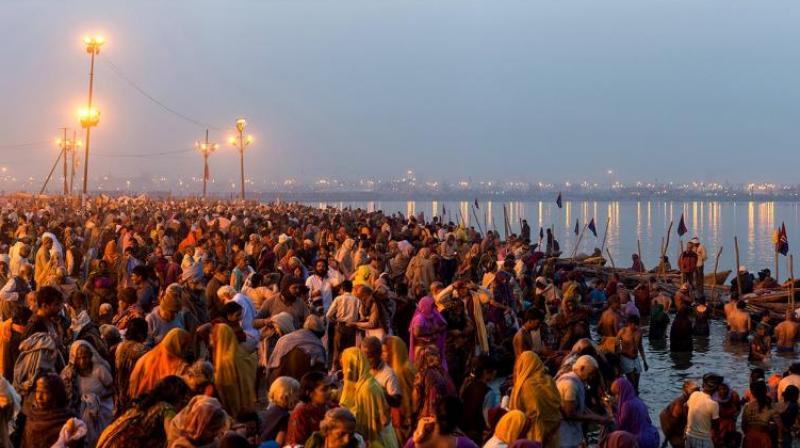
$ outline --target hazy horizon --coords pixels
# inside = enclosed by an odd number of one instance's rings
[[[211,139],[222,146],[211,158],[211,174],[222,183],[238,180],[238,154],[226,142],[236,117],[245,116],[255,140],[246,153],[246,176],[260,179],[395,178],[412,168],[419,179],[473,179],[571,181],[701,180],[797,182],[800,100],[797,47],[800,36],[800,2],[751,2],[523,1],[440,1],[296,0],[226,1],[194,0],[118,2],[6,0],[0,4],[0,54],[6,69],[0,74],[5,100],[0,106],[0,164],[19,177],[45,177],[58,151],[53,142],[62,126],[78,127],[75,111],[86,101],[89,59],[80,40],[84,34],[102,33],[107,40],[96,62],[95,103],[102,113],[100,126],[92,132],[91,176],[201,176],[201,156],[191,151],[150,158],[118,156],[190,150],[205,128],[164,110],[130,85],[119,73],[164,105],[197,122],[212,124]]]

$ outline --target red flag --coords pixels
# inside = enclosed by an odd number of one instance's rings
[[[788,239],[785,227],[785,223],[782,223],[781,227],[778,232],[778,240],[776,243],[776,252],[778,252],[785,256],[787,255],[789,250]]]

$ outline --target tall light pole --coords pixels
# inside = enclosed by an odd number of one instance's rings
[[[218,149],[219,145],[209,142],[209,132],[206,128],[205,138],[204,142],[197,141],[195,144],[196,148],[199,150],[203,157],[204,162],[203,181],[203,197],[205,200],[207,193],[207,182],[210,176],[209,168],[208,163],[208,158],[210,153]]]
[[[72,142],[71,149],[72,158],[70,178],[69,185],[69,194],[72,195],[73,190],[74,178],[76,173],[77,153],[78,147],[82,146],[82,142],[77,139],[77,131],[73,130]]]
[[[236,128],[239,134],[238,139],[235,137],[230,137],[230,143],[239,149],[240,157],[241,190],[241,200],[245,201],[245,188],[244,165],[244,148],[252,142],[252,136],[250,135],[244,136],[244,130],[246,126],[246,120],[242,118],[236,120]]]
[[[63,138],[57,139],[56,143],[60,148],[62,152],[63,160],[63,193],[65,197],[68,195],[68,191],[67,168],[68,165],[67,158],[68,147],[70,143],[67,137],[67,127],[61,129],[63,132]]]
[[[90,129],[98,124],[99,120],[99,112],[92,108],[94,65],[95,57],[99,52],[101,47],[105,41],[102,36],[97,36],[91,37],[87,36],[83,38],[86,46],[86,51],[91,55],[90,64],[88,103],[86,108],[81,111],[80,117],[81,125],[86,129],[85,144],[84,169],[84,173],[82,195],[87,195],[88,175],[88,162],[90,143]]]
[[[72,188],[72,179],[69,179],[68,170],[68,155],[72,152],[72,176],[74,179],[75,165],[75,152],[82,143],[76,139],[76,132],[74,131],[71,139],[67,137],[68,128],[60,128],[63,132],[63,137],[57,139],[56,143],[62,151],[63,161],[63,174],[64,178],[63,187],[63,192],[64,196],[71,194]]]

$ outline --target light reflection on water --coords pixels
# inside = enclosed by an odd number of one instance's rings
[[[521,219],[526,219],[532,229],[532,238],[537,239],[539,227],[553,227],[565,255],[571,254],[578,237],[574,232],[576,218],[581,229],[594,217],[598,235],[594,236],[587,229],[578,251],[588,254],[595,247],[600,247],[608,219],[609,225],[606,245],[618,266],[630,266],[630,257],[637,249],[637,238],[640,242],[643,259],[647,267],[653,267],[657,262],[662,241],[669,223],[674,221],[668,254],[674,265],[681,244],[675,231],[682,212],[689,233],[683,237],[684,242],[695,235],[703,241],[711,259],[720,246],[724,246],[720,261],[720,270],[734,269],[735,263],[733,237],[739,236],[741,262],[754,272],[765,267],[774,268],[773,233],[776,227],[785,222],[791,250],[800,227],[800,204],[792,202],[765,202],[753,201],[731,202],[701,201],[681,202],[659,201],[564,201],[562,209],[558,209],[554,201],[509,202],[481,201],[478,209],[473,210],[473,201],[372,201],[368,202],[353,202],[313,203],[314,206],[350,207],[371,210],[382,210],[387,213],[424,214],[427,220],[445,210],[444,219],[455,222],[464,221],[471,226],[504,232],[504,205],[507,212],[509,224],[513,232],[519,232]],[[785,257],[780,259],[781,278],[785,278],[787,270]],[[713,269],[713,258],[705,270]]]

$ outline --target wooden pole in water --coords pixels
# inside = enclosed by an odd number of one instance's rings
[[[738,298],[741,299],[742,295],[742,284],[741,286],[742,279],[740,273],[740,259],[739,252],[738,237],[736,236],[734,237],[735,247],[736,273]]]
[[[668,252],[669,242],[670,240],[671,230],[673,226],[673,221],[671,221],[668,227],[666,234],[666,241],[662,247],[661,258],[659,261],[659,273],[661,276],[666,277],[665,265],[663,262],[664,258]],[[676,261],[677,263],[677,258]]]
[[[714,267],[712,288],[712,303],[716,303],[717,297],[717,274],[720,256],[723,250],[721,245],[716,254]]]
[[[644,266],[641,253],[641,248],[640,241],[641,240],[637,239],[637,252],[639,259],[640,264],[644,269]]]
[[[609,249],[607,248],[606,247],[606,252],[612,265],[612,268],[616,268],[615,263]]]
[[[602,242],[600,250],[602,256],[602,253],[605,248],[610,222],[610,217],[611,216],[607,217],[606,227],[604,232],[604,236]]]
[[[479,230],[484,237],[485,237],[485,234],[483,232],[482,225],[481,227],[480,221],[475,210],[474,205],[471,204],[470,207],[472,211],[476,223],[479,228]]]
[[[680,266],[680,261],[681,253],[682,255],[684,249],[682,239],[680,239],[680,245],[678,248],[678,255],[676,259],[679,265],[680,276],[681,282],[681,286],[685,281],[685,275],[682,271],[681,267]]]
[[[777,283],[781,283],[779,281],[779,253],[776,249],[774,256],[775,272],[775,279]]]
[[[794,312],[795,292],[795,280],[793,272],[793,255],[789,255],[788,259],[789,267],[789,274],[791,282],[790,289],[790,301],[789,301],[792,312]]]
[[[573,258],[574,259],[576,255],[586,229],[588,225],[586,224],[585,224],[579,235],[579,237],[577,241],[573,250],[571,258]]]
[[[509,228],[507,211],[506,206],[507,205],[503,204],[504,225],[505,240],[507,241],[508,240],[509,232]]]

